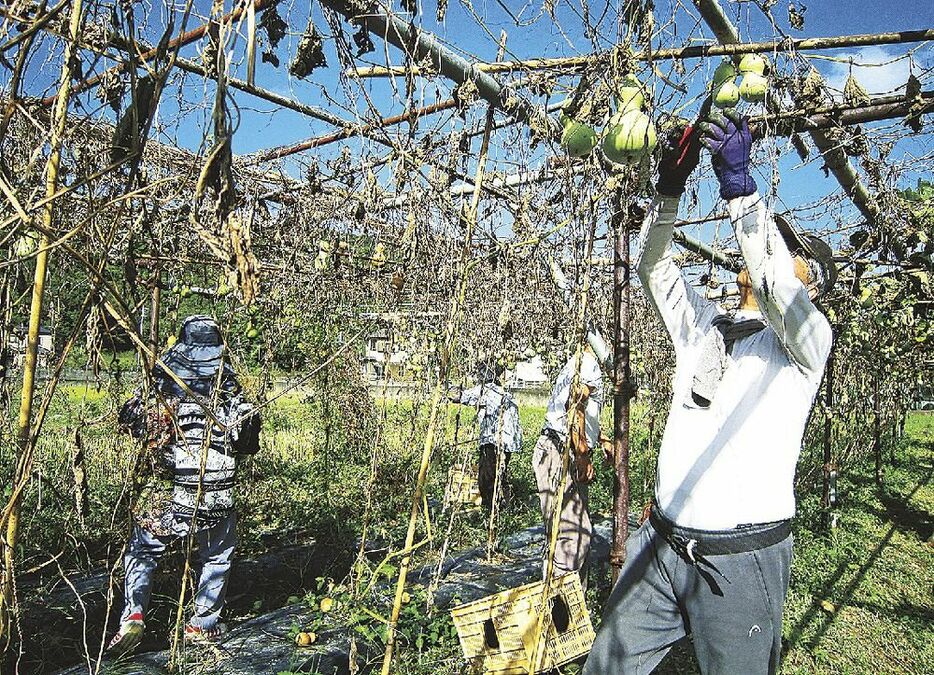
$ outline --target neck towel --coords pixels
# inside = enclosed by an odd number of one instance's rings
[[[713,318],[712,327],[717,329],[709,331],[705,337],[694,378],[691,392],[692,404],[700,408],[709,408],[727,366],[727,355],[731,353],[734,343],[738,340],[757,333],[765,328],[765,323],[760,319],[750,319],[737,321],[729,313]]]

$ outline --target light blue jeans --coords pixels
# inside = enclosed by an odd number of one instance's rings
[[[121,621],[125,621],[134,613],[145,614],[150,598],[153,574],[166,548],[173,540],[191,535],[195,537],[201,568],[200,577],[194,599],[194,613],[190,621],[191,625],[207,629],[214,627],[218,622],[224,603],[236,539],[236,515],[232,511],[227,517],[211,527],[200,527],[192,534],[189,522],[176,520],[170,536],[158,536],[138,524],[134,524],[133,532],[130,538],[124,560],[125,572],[125,596],[126,602]]]

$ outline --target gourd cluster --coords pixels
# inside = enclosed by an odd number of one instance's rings
[[[621,82],[615,102],[615,112],[610,118],[602,133],[598,134],[594,129],[562,111],[560,117],[562,125],[561,145],[570,157],[584,157],[590,154],[599,143],[606,158],[617,164],[629,165],[638,164],[654,150],[657,142],[657,131],[650,117],[644,112],[645,100],[645,88],[633,74],[628,74]],[[716,68],[710,89],[713,104],[720,109],[735,107],[741,99],[751,103],[763,102],[770,83],[767,76],[769,65],[767,58],[753,53],[744,55],[737,66],[731,58],[727,57]],[[741,78],[738,85],[736,79]]]
[[[601,146],[605,156],[614,163],[630,165],[638,163],[655,149],[657,141],[657,134],[654,123],[643,110],[645,102],[645,94],[643,86],[634,75],[629,74],[622,81],[616,100],[616,111],[612,116],[602,134]],[[593,128],[569,117],[562,110],[561,117],[563,128],[561,139],[562,146],[571,157],[585,157],[597,146],[598,137]]]

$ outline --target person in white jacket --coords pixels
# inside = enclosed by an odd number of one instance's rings
[[[777,673],[780,655],[782,613],[793,549],[790,522],[795,512],[794,475],[806,422],[832,345],[832,328],[813,300],[832,286],[836,274],[828,246],[815,237],[801,235],[768,210],[749,171],[752,138],[746,120],[733,115],[702,125],[703,135],[689,126],[667,150],[660,166],[657,196],[643,223],[638,271],[644,289],[674,343],[676,359],[671,406],[659,453],[654,502],[649,518],[628,540],[626,562],[606,606],[604,619],[584,673],[651,673],[675,642],[690,634],[702,673]],[[738,275],[740,306],[733,314],[704,298],[688,283],[674,261],[671,245],[674,223],[686,180],[698,161],[701,141],[708,147],[746,267]]]

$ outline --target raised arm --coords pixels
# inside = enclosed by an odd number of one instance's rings
[[[721,197],[727,201],[731,219],[756,301],[766,320],[777,335],[791,358],[803,369],[819,373],[823,368],[832,343],[832,332],[828,321],[812,302],[804,285],[795,274],[793,258],[771,215],[765,207],[749,170],[752,140],[747,119],[728,113],[726,117],[715,117],[703,127],[704,143],[711,151],[713,166],[719,180]]]
[[[696,339],[698,326],[710,321],[717,311],[715,304],[702,297],[688,284],[674,261],[671,243],[678,206],[687,178],[697,165],[700,146],[698,136],[693,127],[687,126],[664,141],[662,160],[659,167],[658,196],[649,208],[641,230],[637,270],[646,293],[663,322],[677,350],[692,343]]]
[[[452,402],[470,406],[477,406],[482,396],[483,390],[482,385],[477,385],[466,390],[462,389],[453,390],[449,393],[449,397]]]
[[[801,368],[816,372],[822,371],[831,348],[832,330],[826,317],[812,302],[804,285],[795,274],[793,258],[771,215],[755,191],[752,195],[732,199],[728,204],[730,215],[758,305],[770,327],[774,330],[790,356]]]

